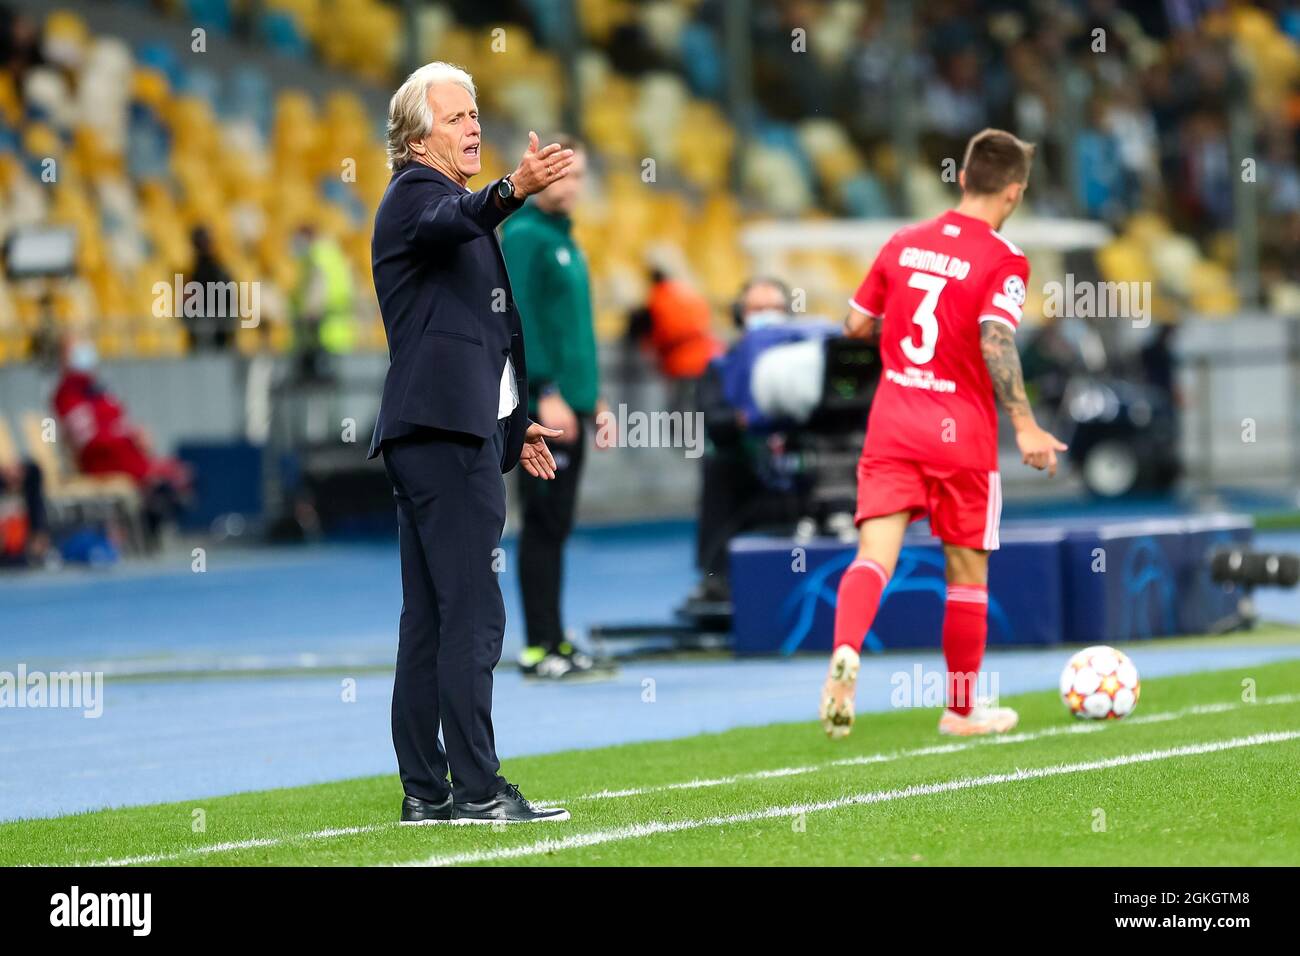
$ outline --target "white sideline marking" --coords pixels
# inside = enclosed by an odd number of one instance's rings
[[[396,821],[389,823],[326,829],[306,833],[267,838],[253,838],[184,849],[172,852],[70,864],[74,866],[95,867],[111,867],[159,863],[193,856],[275,846],[306,840],[327,839],[335,837],[355,835],[389,829],[398,825]]]
[[[561,806],[566,802],[627,797],[662,792],[723,786],[745,781],[776,778],[811,773],[833,767],[863,765],[960,751],[975,747],[1019,743],[1062,734],[1097,732],[1109,724],[1104,721],[1088,721],[974,741],[939,744],[911,750],[844,758],[819,764],[750,772],[730,776],[619,790],[606,790],[562,800],[534,800],[538,806]],[[167,852],[70,864],[75,866],[106,867],[163,863],[193,856],[237,851],[375,832],[397,826],[397,821],[389,823],[330,829],[266,838],[253,838]],[[1223,702],[1192,706],[1181,710],[1132,716],[1124,720],[1127,724],[1161,722],[1188,716],[1217,713],[1261,705],[1272,705],[1300,702],[1300,693],[1262,698],[1253,703]]]
[[[651,786],[599,791],[570,798],[568,802],[622,798],[682,790],[691,790],[730,785],[741,782],[800,775],[837,767],[855,766],[896,761],[902,759],[958,752],[974,748],[1025,742],[1058,735],[1096,732],[1107,728],[1107,721],[1080,721],[1073,724],[1047,727],[1040,730],[986,737],[975,740],[932,745],[920,748],[844,758],[815,764],[758,771]],[[1159,712],[1129,717],[1123,723],[1140,724],[1170,721],[1183,717],[1219,713],[1252,706],[1300,703],[1300,693],[1261,698],[1252,704],[1231,702],[1197,705],[1177,711]],[[539,801],[548,805],[562,805],[564,800]]]
[[[798,803],[737,814],[671,822],[654,822],[554,839],[547,839],[519,846],[430,857],[401,866],[444,866],[512,859],[647,837],[655,835],[711,827],[718,827],[930,795],[987,786],[1097,770],[1299,739],[1300,731],[1263,733],[1225,740],[1125,755],[1094,761],[1058,765],[905,787],[900,789],[863,793],[815,803]]]

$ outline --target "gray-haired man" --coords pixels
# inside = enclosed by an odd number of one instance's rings
[[[467,181],[480,171],[481,134],[473,80],[463,71],[446,63],[431,63],[414,72],[391,98],[388,123],[388,154],[393,176],[376,213],[371,265],[389,346],[390,365],[369,457],[382,454],[397,502],[403,597],[392,711],[393,738],[404,789],[402,823],[568,820],[567,810],[534,808],[499,773],[491,715],[493,669],[500,657],[505,615],[495,567],[506,510],[503,475],[519,461],[534,478],[553,479],[556,466],[544,438],[563,434],[530,421],[519,396],[527,393],[523,338],[495,228],[529,196],[565,175],[573,155],[556,144],[540,149],[535,133],[515,172],[474,193]]]

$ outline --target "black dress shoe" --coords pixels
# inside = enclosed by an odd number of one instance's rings
[[[562,808],[537,808],[524,798],[516,786],[507,782],[497,793],[485,800],[460,802],[455,803],[452,812],[453,822],[459,824],[471,824],[553,822],[570,820],[570,812]]]
[[[404,798],[401,810],[400,823],[404,825],[412,825],[450,822],[453,816],[453,797],[449,794],[443,801],[436,803],[423,800],[408,795]]]

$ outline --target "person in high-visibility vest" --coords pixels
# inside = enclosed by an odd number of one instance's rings
[[[333,239],[317,234],[309,225],[300,231],[298,241],[303,247],[300,259],[301,273],[294,301],[297,324],[295,340],[296,348],[304,357],[304,363],[310,372],[319,372],[319,356],[323,353],[338,355],[352,353],[357,343],[357,325],[355,315],[354,282],[350,266],[341,248]]]

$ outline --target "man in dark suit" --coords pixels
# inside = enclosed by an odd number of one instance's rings
[[[495,228],[528,197],[566,175],[573,153],[554,144],[540,150],[535,133],[515,172],[474,193],[466,185],[480,170],[480,132],[473,80],[463,71],[446,63],[431,63],[414,72],[390,100],[387,155],[394,175],[376,213],[371,266],[389,346],[390,364],[369,457],[382,454],[397,502],[403,594],[391,727],[404,790],[401,823],[568,820],[567,810],[535,808],[499,772],[491,718],[492,672],[501,655],[505,616],[497,575],[506,506],[503,476],[518,462],[535,478],[553,479],[556,466],[544,438],[563,434],[530,421],[519,395],[527,395],[523,336]]]

